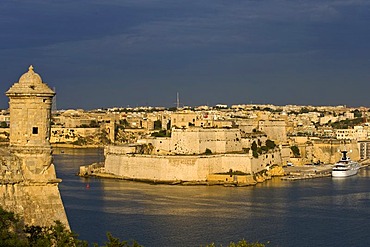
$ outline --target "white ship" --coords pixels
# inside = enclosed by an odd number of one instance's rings
[[[332,169],[332,177],[346,177],[354,175],[356,175],[361,166],[360,165],[360,164],[351,160],[347,155],[347,151],[341,151],[342,155],[342,158],[336,163]]]

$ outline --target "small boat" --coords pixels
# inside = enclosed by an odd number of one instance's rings
[[[341,151],[342,155],[341,159],[336,163],[332,169],[332,177],[346,177],[356,175],[361,166],[360,165],[360,164],[356,162],[351,160],[347,155],[347,151]]]

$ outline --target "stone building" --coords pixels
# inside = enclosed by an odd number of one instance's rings
[[[370,159],[370,141],[366,140],[367,141],[358,141],[359,150],[360,154],[359,152],[360,159],[364,160],[365,159]]]
[[[356,140],[360,141],[361,140],[367,140],[368,138],[368,134],[366,129],[362,126],[354,126],[353,128],[345,129],[337,129],[335,130],[336,138],[339,140]]]
[[[257,131],[265,133],[269,139],[271,139],[277,142],[278,143],[286,143],[287,141],[287,130],[286,132],[287,127],[286,122],[282,119],[262,119],[260,117],[256,118],[244,119],[239,119],[236,123],[239,127],[239,129],[245,133],[253,133]]]
[[[0,151],[1,170],[0,177],[0,204],[4,209],[12,211],[18,214],[24,219],[24,223],[32,225],[48,226],[53,224],[55,220],[59,220],[69,228],[68,222],[60,195],[58,185],[62,181],[56,178],[56,174],[54,166],[52,163],[52,149],[49,141],[50,137],[50,124],[52,99],[55,94],[42,80],[40,76],[34,71],[31,65],[29,71],[21,76],[19,80],[5,93],[9,97],[10,123],[10,146]]]

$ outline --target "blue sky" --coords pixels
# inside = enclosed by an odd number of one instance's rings
[[[0,98],[0,108],[8,108],[8,100],[4,93],[32,65],[50,87],[55,87],[57,92],[57,105],[59,109],[78,108],[89,109],[111,107],[143,106],[145,105],[175,107],[177,91],[180,95],[181,103],[188,105],[242,104],[253,103],[331,105],[370,106],[369,94],[370,90],[370,1],[360,0],[306,0],[189,0],[183,1],[161,0],[0,0],[0,91],[4,92]]]

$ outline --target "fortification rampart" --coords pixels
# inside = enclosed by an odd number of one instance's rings
[[[286,124],[284,120],[279,120],[273,119],[275,120],[270,120],[262,121],[264,120],[259,121],[259,130],[266,133],[268,137],[269,138],[278,142],[279,143],[284,143],[287,141],[286,128]]]
[[[193,128],[188,129],[173,129],[171,135],[171,142],[167,144],[170,149],[169,151],[174,154],[202,154],[208,149],[213,153],[219,153],[242,152],[242,146],[240,141],[241,137],[240,130],[238,129],[215,129]]]
[[[109,146],[105,150],[105,172],[131,179],[162,181],[206,181],[208,174],[227,172],[231,170],[252,174],[264,170],[268,166],[275,164],[282,165],[280,151],[272,151],[255,158],[250,154],[226,154],[204,155],[153,155],[125,154],[128,148]]]
[[[122,176],[127,178],[147,180],[174,181],[205,181],[208,174],[224,172],[228,171],[231,169],[241,171],[247,173],[251,173],[251,158],[247,155],[223,155],[201,156],[166,156],[144,155],[130,155],[108,154],[105,161],[105,172]]]

